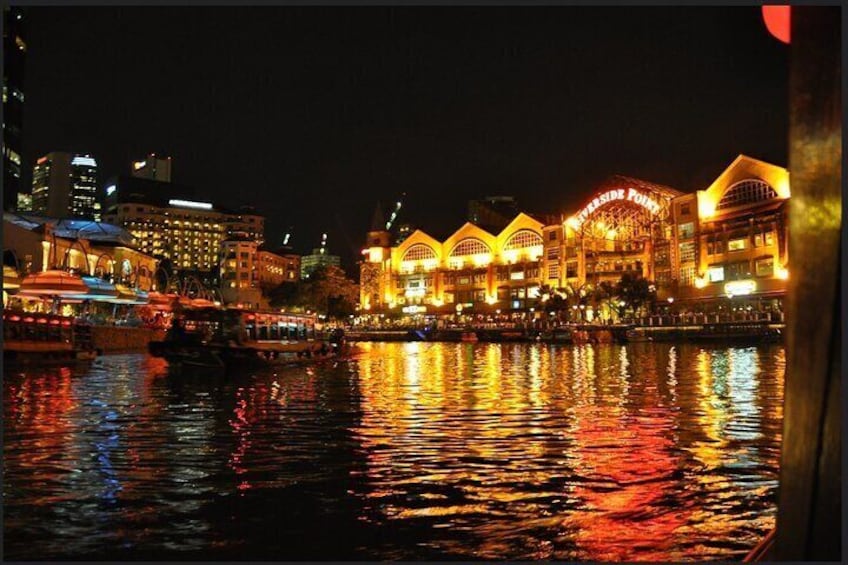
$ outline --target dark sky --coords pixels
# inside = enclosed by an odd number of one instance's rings
[[[301,252],[318,245],[321,231],[329,231],[329,248],[352,268],[377,200],[393,202],[402,191],[408,193],[399,221],[409,221],[440,236],[463,223],[468,199],[490,194],[512,194],[526,211],[569,212],[581,205],[595,185],[611,174],[624,174],[690,191],[704,187],[741,152],[785,167],[787,158],[788,48],[767,33],[758,7],[714,8],[415,8],[173,8],[151,7],[31,8],[28,14],[24,157],[30,168],[36,156],[55,149],[94,153],[100,165],[101,182],[111,175],[129,172],[129,161],[154,150],[173,156],[173,181],[194,186],[212,202],[254,205],[267,216],[266,236],[278,244],[287,225],[294,225],[293,245]]]

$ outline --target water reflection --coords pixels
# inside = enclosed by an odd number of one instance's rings
[[[652,344],[559,346],[536,344],[371,344],[356,360],[331,366],[222,376],[168,375],[164,364],[143,355],[105,356],[90,368],[7,371],[4,382],[5,553],[9,558],[294,559],[421,559],[696,560],[740,558],[773,524],[782,412],[783,348],[706,348]]]

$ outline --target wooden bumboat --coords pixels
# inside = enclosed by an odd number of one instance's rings
[[[91,326],[77,323],[73,317],[62,316],[42,313],[32,313],[14,310],[8,310],[3,312],[3,349],[4,363],[42,364],[93,360],[97,356],[97,352],[93,346],[91,336]]]
[[[324,339],[315,332],[315,316],[216,308],[202,308],[181,312],[175,316],[171,327],[164,340],[150,342],[149,349],[151,355],[166,359],[173,368],[190,367],[230,370],[236,368],[307,364],[338,358],[351,352],[351,347],[347,345],[342,330],[334,330]]]

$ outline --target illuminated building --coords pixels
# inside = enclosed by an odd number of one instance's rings
[[[13,260],[16,271],[22,275],[58,268],[66,268],[81,274],[109,278],[114,282],[147,291],[152,290],[157,263],[156,259],[140,250],[135,239],[130,233],[120,227],[104,223],[78,219],[57,219],[31,215],[4,213],[3,236],[5,249]]]
[[[3,6],[4,21],[3,30],[3,84],[2,91],[3,113],[3,137],[2,141],[3,163],[3,178],[4,210],[10,211],[15,208],[17,195],[21,191],[22,157],[22,122],[24,99],[23,83],[24,79],[24,67],[27,47],[24,38],[24,15],[22,7],[10,6]]]
[[[265,249],[256,242],[246,239],[228,239],[221,243],[222,257],[220,270],[221,274],[221,293],[226,304],[237,303],[259,307],[263,302],[262,291],[271,289],[285,282],[295,283],[299,278],[299,256],[292,254],[279,255]]]
[[[260,245],[264,240],[264,218],[251,209],[231,210],[194,197],[194,188],[134,177],[119,176],[106,182],[104,217],[110,222],[125,228],[137,238],[141,249],[146,253],[168,260],[176,272],[195,275],[207,285],[217,286],[221,243],[228,239],[246,239]]]
[[[257,253],[258,257],[259,284],[264,288],[272,288],[286,282],[292,283],[297,282],[300,278],[300,267],[301,257],[283,248],[279,249],[274,253],[260,246]]]
[[[17,202],[16,211],[20,213],[26,213],[32,211],[32,197],[30,193],[19,192],[17,196]]]
[[[675,203],[675,222],[680,235],[692,230],[697,235],[689,240],[694,244],[695,261],[680,264],[679,298],[700,300],[720,298],[746,297],[759,300],[780,299],[785,296],[789,274],[787,205],[790,194],[789,172],[785,169],[741,154],[708,188]],[[695,272],[693,283],[687,284],[693,267]]]
[[[151,153],[143,159],[133,162],[131,166],[131,174],[135,177],[164,182],[171,182],[171,157],[157,157],[155,153]]]
[[[340,266],[340,256],[327,254],[325,248],[313,248],[311,254],[302,256],[300,270],[301,278],[308,278],[319,267],[332,265],[335,266]]]
[[[629,177],[612,176],[573,214],[556,219],[518,214],[496,234],[469,222],[442,242],[418,229],[400,244],[391,246],[389,232],[381,228],[379,221],[372,222],[360,267],[360,304],[365,311],[409,311],[437,313],[525,310],[534,306],[542,286],[590,290],[602,282],[617,283],[626,272],[640,275],[655,284],[658,299],[718,303],[729,298],[768,300],[785,295],[788,272],[786,201],[789,196],[788,172],[783,168],[740,155],[708,188],[687,194],[676,189]]]
[[[38,159],[33,170],[32,193],[32,213],[58,218],[65,217],[85,218],[100,221],[101,206],[97,198],[97,164],[94,158],[86,154],[73,154],[65,152],[52,152]]]

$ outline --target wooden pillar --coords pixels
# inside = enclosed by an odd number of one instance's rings
[[[841,225],[841,15],[839,7],[793,6],[791,14],[790,121],[790,150],[789,165],[792,187],[789,209],[791,267],[787,303],[787,356],[784,423],[776,538],[772,554],[765,560],[818,561],[841,561],[841,553],[841,341],[840,240]]]

